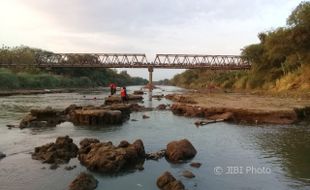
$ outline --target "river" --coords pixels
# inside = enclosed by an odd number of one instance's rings
[[[147,152],[153,152],[164,148],[169,141],[186,138],[192,142],[198,153],[192,161],[203,163],[200,168],[191,168],[188,163],[176,165],[168,163],[164,158],[158,161],[145,161],[143,171],[130,171],[114,175],[107,175],[91,172],[99,182],[97,189],[129,190],[149,190],[156,189],[156,179],[165,171],[170,171],[175,177],[183,182],[186,188],[191,190],[242,189],[246,190],[279,189],[310,189],[310,125],[299,125],[280,126],[268,125],[239,125],[228,123],[215,123],[197,128],[194,124],[197,118],[187,118],[174,115],[169,111],[157,111],[132,113],[130,118],[138,121],[129,120],[120,126],[91,127],[75,126],[67,121],[53,128],[37,129],[7,129],[6,124],[18,124],[21,118],[32,108],[44,108],[48,106],[55,108],[65,108],[71,104],[86,105],[102,105],[104,97],[108,96],[109,89],[88,92],[30,95],[23,95],[0,97],[0,151],[8,155],[0,161],[0,190],[62,190],[67,189],[71,181],[82,171],[87,171],[85,167],[81,166],[76,158],[71,160],[69,164],[61,165],[57,170],[50,170],[47,164],[43,164],[39,161],[31,159],[30,153],[35,147],[54,141],[59,136],[69,135],[77,145],[82,138],[89,137],[97,138],[103,141],[111,141],[117,145],[122,139],[132,142],[136,139],[142,139]],[[168,86],[153,90],[153,94],[166,94],[176,92],[182,93],[183,89]],[[147,93],[144,97],[144,105],[148,107],[154,107],[162,103],[171,103],[163,98],[161,101],[154,99],[150,101]],[[181,174],[185,170],[190,170],[197,176],[192,179],[183,178]],[[68,165],[78,165],[75,169],[68,171],[63,168]],[[128,87],[129,93],[140,88],[139,86]],[[143,113],[151,117],[148,119],[142,119]]]

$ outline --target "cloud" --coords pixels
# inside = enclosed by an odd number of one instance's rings
[[[133,52],[146,53],[151,60],[155,53],[190,53],[239,54],[241,48],[248,44],[257,42],[257,33],[277,27],[285,24],[285,20],[292,10],[301,1],[273,0],[212,0],[158,0],[154,1],[146,0],[64,0],[1,0],[0,5],[0,18],[5,18],[0,26],[0,41],[6,45],[16,45],[23,44],[46,49],[57,52]]]

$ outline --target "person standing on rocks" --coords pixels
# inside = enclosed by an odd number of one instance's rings
[[[111,83],[110,85],[110,89],[111,95],[114,95],[116,92],[116,84],[115,83]]]
[[[122,103],[128,102],[127,95],[126,87],[122,87],[121,90],[121,95]]]

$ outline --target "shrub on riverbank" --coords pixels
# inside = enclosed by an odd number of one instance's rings
[[[242,55],[248,58],[252,64],[251,70],[247,71],[235,71],[227,72],[199,70],[188,70],[181,74],[174,77],[171,81],[173,84],[184,87],[197,88],[212,86],[216,86],[224,88],[237,89],[245,89],[250,90],[257,89],[276,92],[289,91],[293,91],[310,92],[310,15],[310,2],[301,2],[295,9],[287,19],[287,26],[278,28],[277,29],[259,34],[260,43],[247,46],[242,50]]]
[[[45,73],[38,73],[34,74],[23,72],[21,72],[15,73],[10,70],[6,69],[0,69],[0,89],[34,89],[51,88],[55,88],[78,87],[91,87],[94,85],[92,81],[88,78],[86,77],[74,78],[70,78],[58,75],[54,75]]]

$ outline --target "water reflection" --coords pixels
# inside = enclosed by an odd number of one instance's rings
[[[269,158],[274,158],[272,162],[279,163],[285,172],[285,176],[299,180],[304,183],[310,185],[310,135],[310,130],[309,126],[300,126],[288,126],[284,127],[276,126],[271,126],[261,129],[262,131],[254,134],[256,146],[262,151],[262,156]]]

